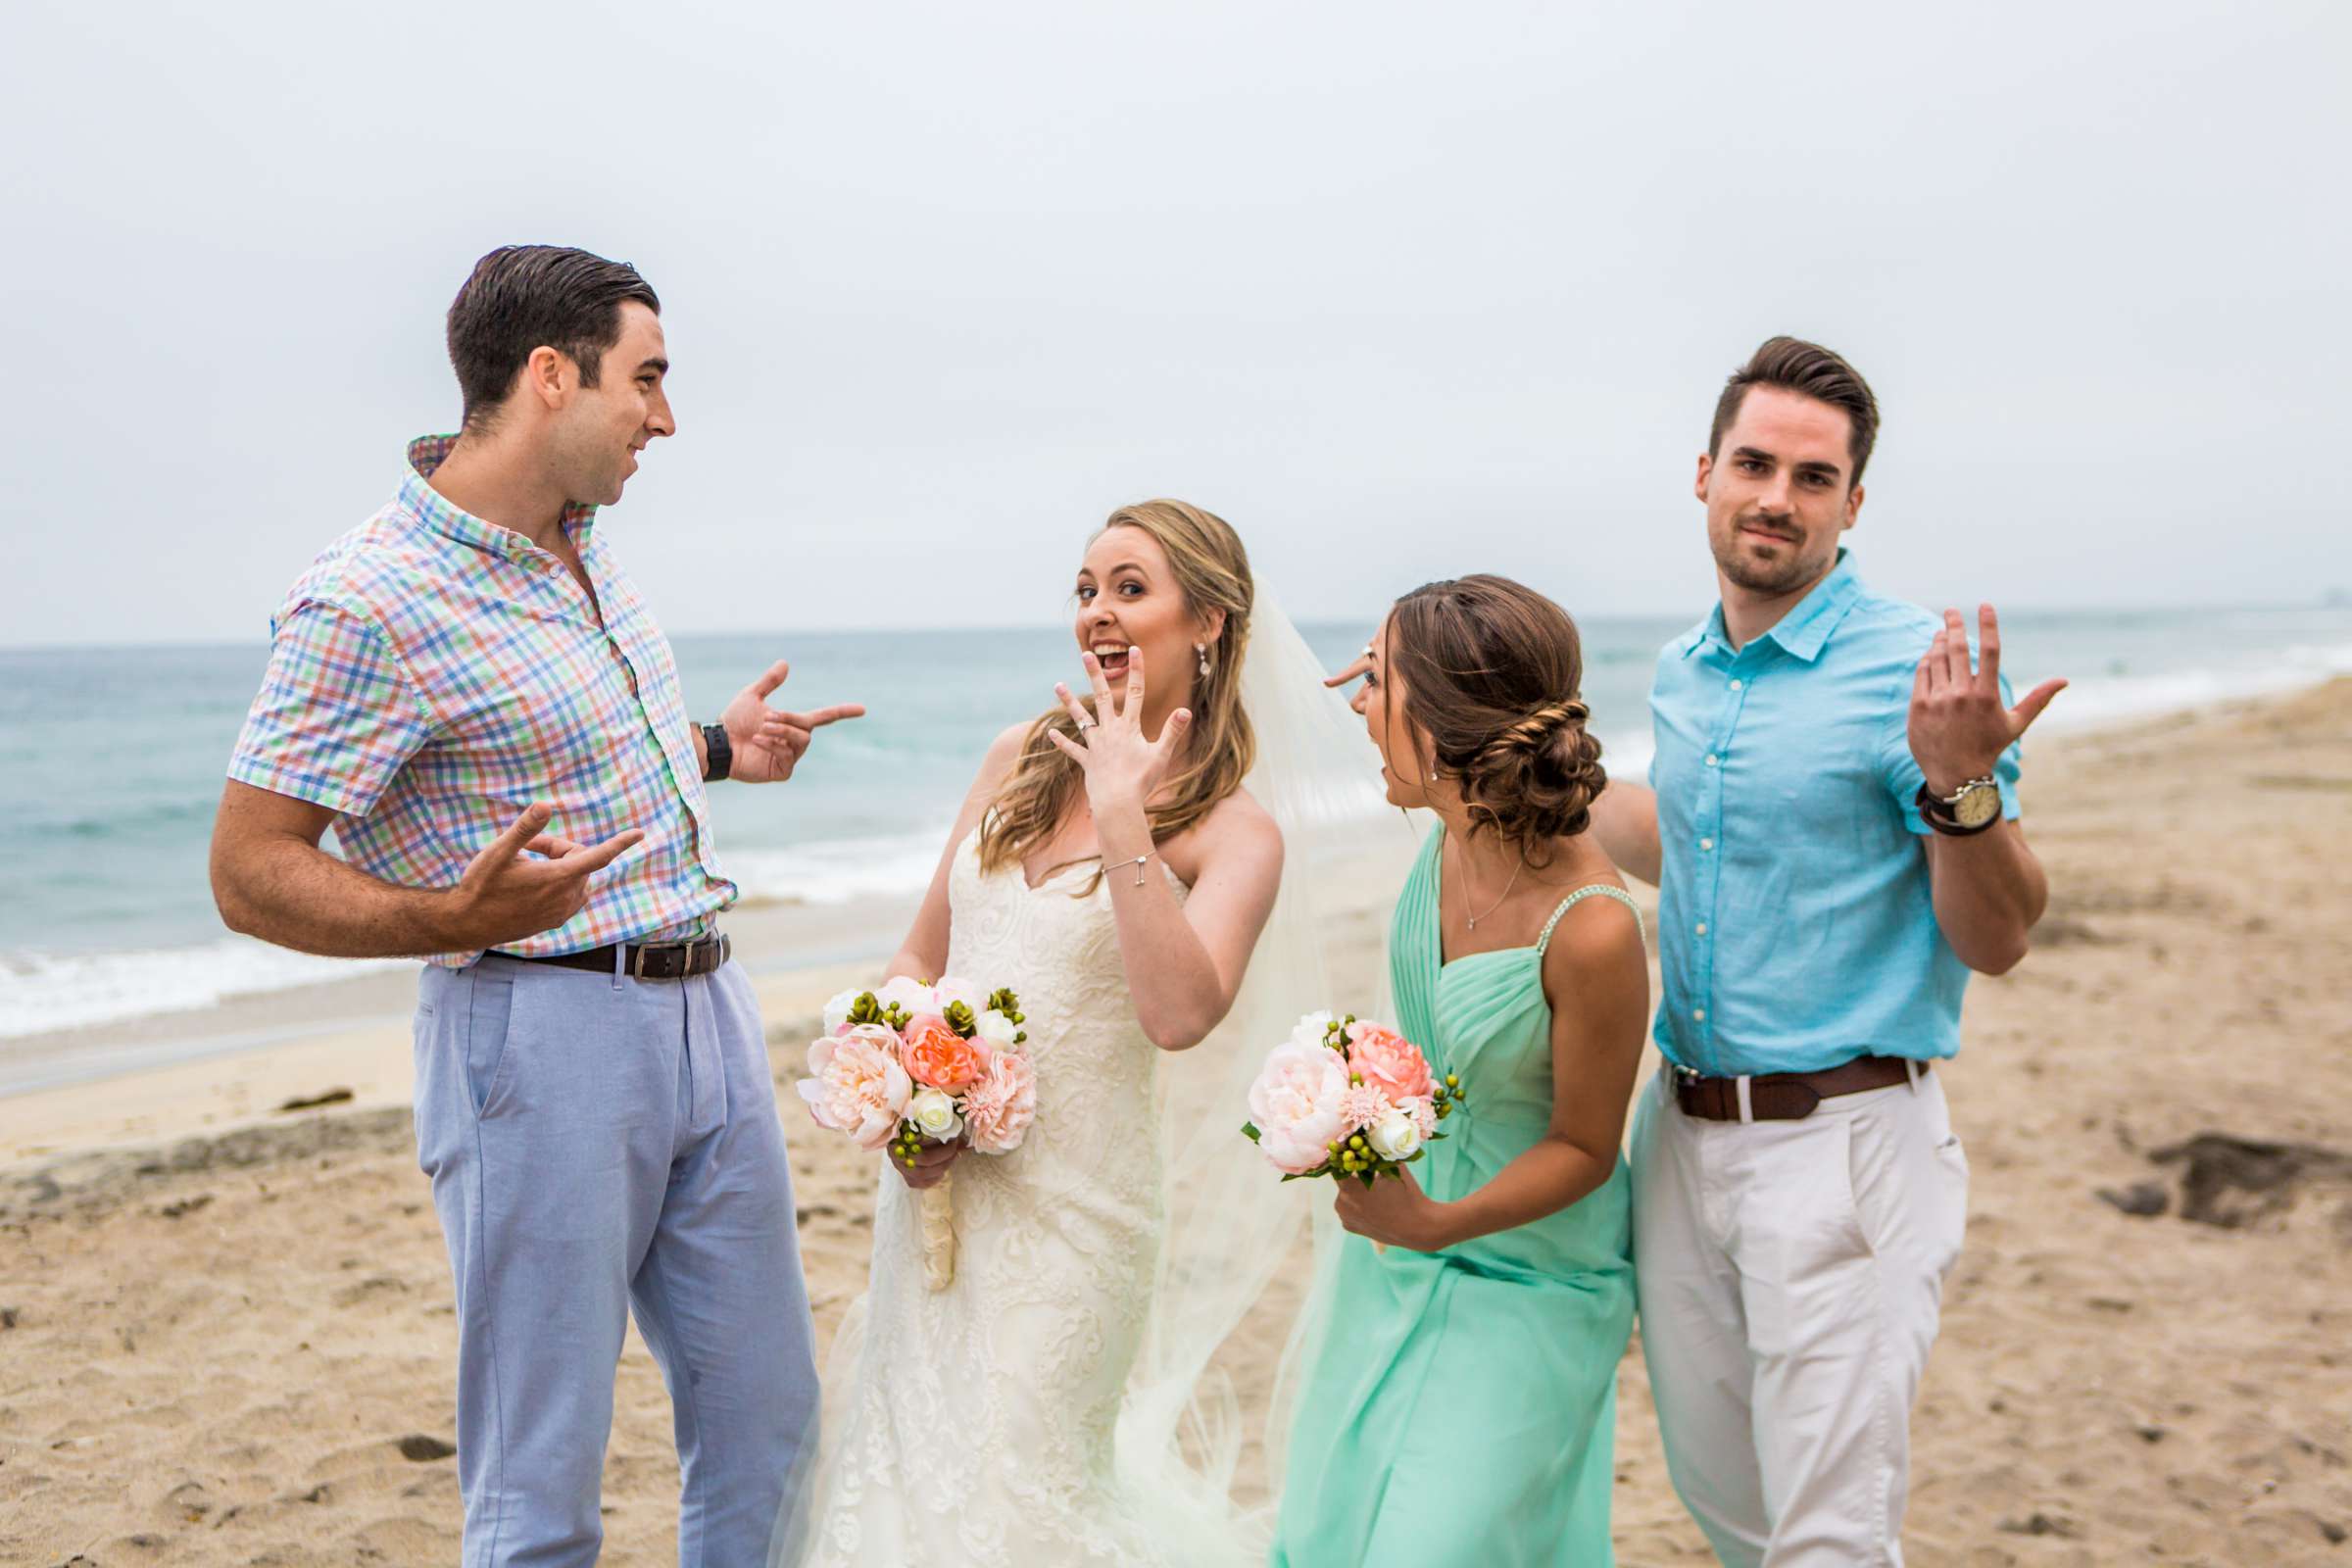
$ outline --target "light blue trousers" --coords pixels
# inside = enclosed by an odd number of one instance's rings
[[[813,1451],[816,1383],[789,1170],[755,997],[739,964],[685,981],[644,981],[489,956],[467,969],[425,968],[416,1027],[417,1143],[451,1254],[460,1331],[457,1459],[465,1503],[465,1568],[594,1564],[601,1547],[600,1484],[629,1306],[669,1389],[682,1474],[679,1557],[682,1568],[760,1568],[784,1499]]]

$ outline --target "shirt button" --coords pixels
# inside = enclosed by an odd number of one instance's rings
[[[1714,841],[1710,838],[1702,838],[1699,842],[1699,847],[1702,852],[1711,851],[1714,846]]]
[[[1743,682],[1740,679],[1736,678],[1730,681],[1730,690],[1737,691],[1742,690]]]
[[[1715,767],[1719,765],[1719,757],[1714,754],[1709,754],[1705,760],[1705,765],[1709,767]]]
[[[1705,922],[1700,922],[1695,925],[1695,936],[1704,937],[1707,933],[1708,927]]]
[[[1694,1007],[1691,1014],[1694,1021],[1704,1022],[1705,1017],[1705,1009],[1702,1007]]]

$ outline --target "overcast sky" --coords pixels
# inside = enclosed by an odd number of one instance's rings
[[[456,422],[441,316],[475,256],[506,241],[572,242],[638,265],[662,295],[680,435],[658,445],[606,524],[672,632],[1046,621],[1061,613],[1083,537],[1114,504],[1168,493],[1219,511],[1298,615],[1362,615],[1425,578],[1487,569],[1522,575],[1585,614],[1699,611],[1713,591],[1690,475],[1720,379],[1766,334],[1790,330],[1844,351],[1875,384],[1886,421],[1855,547],[1875,583],[1918,598],[2040,606],[2304,601],[2352,579],[2343,468],[2352,387],[2345,12],[2323,4],[1900,7],[1158,3],[254,6],[111,7],[16,0],[0,74],[0,294],[10,306],[0,643],[252,639],[310,556],[390,496],[407,437]]]

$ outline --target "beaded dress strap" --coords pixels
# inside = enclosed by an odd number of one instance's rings
[[[1547,950],[1549,940],[1560,919],[1577,904],[1590,897],[1598,896],[1611,899],[1623,905],[1633,913],[1639,932],[1646,943],[1645,926],[1638,905],[1628,893],[1616,886],[1604,884],[1592,884],[1578,890],[1560,902],[1544,928],[1535,947],[1540,956]]]

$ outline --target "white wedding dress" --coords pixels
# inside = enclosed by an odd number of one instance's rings
[[[1154,1094],[1162,1054],[1141,1031],[1129,998],[1108,894],[1091,861],[1027,888],[1018,867],[984,874],[972,834],[951,864],[951,973],[990,989],[1009,985],[1020,997],[1037,1084],[1037,1116],[1020,1148],[1003,1156],[965,1154],[943,1189],[917,1193],[886,1168],[879,1181],[869,1291],[845,1319],[837,1348],[804,1562],[814,1568],[895,1568],[929,1562],[1006,1568],[1159,1563],[1149,1498],[1122,1497],[1112,1441],[1151,1307],[1163,1202]],[[956,1242],[954,1280],[936,1293],[925,1286],[921,1205],[949,1201]],[[1188,890],[1155,859],[1181,899]]]
[[[1347,1001],[1329,994],[1315,884],[1339,865],[1392,888],[1420,842],[1383,802],[1376,756],[1313,655],[1260,582],[1242,677],[1242,698],[1258,731],[1257,762],[1244,786],[1280,825],[1287,846],[1280,892],[1226,1022],[1204,1042],[1167,1060],[1139,1027],[1128,993],[1110,900],[1090,860],[1028,889],[1018,868],[983,875],[974,833],[956,848],[950,869],[950,974],[1019,995],[1037,1078],[1036,1119],[1015,1152],[959,1157],[943,1187],[919,1194],[885,1167],[879,1177],[868,1293],[847,1312],[829,1359],[814,1479],[791,1485],[770,1560],[780,1568],[891,1568],[966,1562],[984,1568],[1216,1568],[1264,1562],[1272,1521],[1267,1504],[1236,1505],[1241,1451],[1256,1445],[1266,1468],[1253,1490],[1279,1493],[1279,1390],[1237,1387],[1212,1358],[1266,1298],[1311,1206],[1305,1184],[1284,1187],[1239,1135],[1255,1067],[1303,1012]],[[926,1287],[923,1209],[946,1201],[956,1239],[953,1280],[938,1292]],[[1189,890],[1154,857],[1181,901]]]

